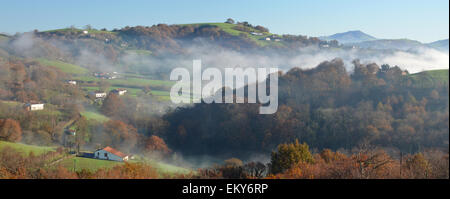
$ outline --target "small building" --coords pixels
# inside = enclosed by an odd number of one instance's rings
[[[122,88],[117,88],[119,89],[115,89],[110,92],[115,93],[119,95],[120,96],[121,96],[127,93],[127,90]]]
[[[252,32],[250,33],[253,35],[258,36],[262,36],[263,34],[264,33]]]
[[[108,146],[102,149],[99,149],[94,152],[94,158],[99,159],[106,160],[119,161],[123,162],[124,161],[128,161],[129,157],[129,156],[119,151]]]
[[[44,109],[44,104],[42,103],[29,103],[25,104],[25,106],[26,110],[31,111],[45,110]]]
[[[270,37],[266,37],[265,40],[267,41],[271,41],[271,38]]]
[[[118,73],[113,73],[113,74],[106,72],[95,72],[94,71],[93,76],[100,79],[115,79],[119,76],[115,75]]]
[[[65,132],[67,135],[76,136],[76,131],[72,129],[66,129]]]
[[[83,34],[88,34],[88,32],[89,31],[85,30],[84,29]]]
[[[89,95],[95,98],[103,98],[107,96],[107,93],[106,92],[98,91],[92,91],[94,92],[90,92]]]
[[[77,85],[77,82],[74,80],[68,80],[65,82],[71,85]]]

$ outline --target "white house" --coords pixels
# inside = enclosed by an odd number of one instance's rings
[[[83,34],[88,34],[88,32],[89,31],[85,30],[84,29]]]
[[[66,82],[71,85],[77,85],[77,82],[74,80],[67,80]]]
[[[40,103],[29,103],[25,105],[26,109],[29,111],[33,111],[44,110],[44,104]]]
[[[99,149],[94,152],[94,158],[99,159],[107,160],[120,161],[128,161],[129,157],[129,156],[119,151],[108,146],[102,149]]]
[[[127,90],[122,88],[120,88],[112,90],[112,92],[118,94],[120,96],[121,96],[127,93]]]
[[[270,37],[266,37],[265,40],[267,41],[271,41],[271,38]]]
[[[263,33],[253,32],[251,32],[252,35],[261,36],[263,35]]]
[[[108,95],[104,92],[98,91],[93,91],[95,92],[90,92],[90,95],[96,98],[103,98],[107,96]]]

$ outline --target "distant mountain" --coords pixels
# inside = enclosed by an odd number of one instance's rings
[[[443,51],[447,51],[448,53],[449,49],[449,39],[444,39],[446,40],[441,40],[426,44],[427,46]]]
[[[378,39],[361,31],[357,30],[355,31],[350,31],[342,33],[339,33],[329,36],[318,37],[320,38],[318,39],[330,41],[331,40],[336,40],[340,43],[345,44],[352,43],[356,43],[375,40]]]
[[[415,40],[403,39],[378,39],[380,40],[367,41],[354,44],[355,45],[361,48],[381,49],[382,50],[390,49],[401,50],[408,50],[413,48],[424,47],[426,46],[420,42]]]

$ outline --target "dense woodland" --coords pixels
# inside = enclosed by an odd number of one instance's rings
[[[345,70],[342,60],[337,59],[323,63],[311,70],[292,69],[279,78],[279,107],[277,113],[270,115],[258,115],[258,104],[200,104],[187,108],[180,108],[164,117],[170,125],[159,135],[166,139],[170,147],[186,154],[230,155],[234,157],[248,157],[255,153],[270,153],[279,143],[292,142],[297,139],[309,144],[312,148],[320,150],[327,148],[334,150],[343,149],[349,150],[364,142],[409,153],[417,152],[427,148],[448,148],[449,135],[448,130],[448,84],[428,86],[413,83],[399,68],[386,65],[380,67],[375,64],[362,65],[356,59],[354,73],[350,74]]]

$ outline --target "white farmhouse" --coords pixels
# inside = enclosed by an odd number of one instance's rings
[[[25,105],[26,110],[31,111],[45,110],[44,109],[44,104],[40,103],[29,103]]]
[[[112,92],[118,94],[120,96],[121,96],[127,93],[127,90],[122,88],[120,88],[112,90]]]
[[[74,80],[67,80],[66,82],[71,85],[77,85],[77,82]]]
[[[98,149],[98,150],[94,152],[94,158],[99,159],[117,161],[128,161],[129,157],[129,156],[119,151],[108,146],[102,149]]]
[[[252,32],[250,33],[253,35],[258,36],[262,36],[263,34],[264,33]]]
[[[90,95],[96,98],[103,98],[107,96],[107,93],[99,91],[93,91],[95,92],[90,92]]]

